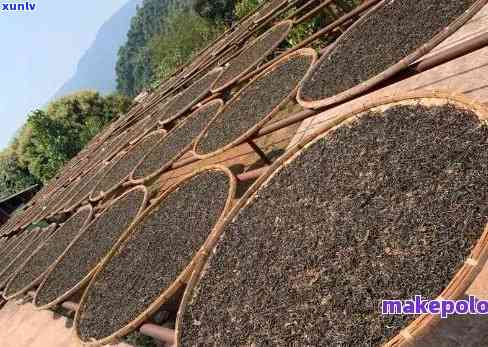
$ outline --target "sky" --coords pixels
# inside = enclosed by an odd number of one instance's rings
[[[94,40],[97,32],[106,20],[129,0],[91,0],[73,1],[51,0],[0,0],[0,150],[6,147],[16,132],[24,123],[29,112],[46,104],[54,93],[75,73],[78,61]],[[35,11],[16,12],[2,11],[2,4],[26,3],[35,4]]]

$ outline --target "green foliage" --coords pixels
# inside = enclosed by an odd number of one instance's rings
[[[121,113],[126,111],[130,104],[127,98],[119,96],[112,96],[104,97],[95,92],[85,91],[61,98],[49,104],[46,110],[36,110],[29,115],[26,127],[22,135],[22,153],[23,161],[28,163],[29,171],[43,183],[53,177],[63,165],[67,161],[76,155],[88,142],[94,136],[107,124],[113,120]]]
[[[335,0],[335,4],[345,13],[346,13],[352,10],[359,5],[361,1],[359,0]]]
[[[337,6],[324,8],[318,12],[311,18],[297,25],[295,25],[288,36],[283,48],[287,48],[292,47],[309,37],[320,29],[325,27],[333,22],[340,16],[357,6],[354,3],[358,2],[358,0],[343,0],[341,1],[336,1]],[[320,48],[330,43],[330,39],[327,35],[313,43],[316,48]],[[285,16],[296,10],[296,6],[287,12]]]
[[[235,7],[235,15],[236,19],[240,19],[252,13],[264,2],[266,1],[263,0],[240,0],[236,2]]]
[[[56,175],[59,169],[82,149],[93,136],[122,113],[126,112],[132,101],[126,97],[115,95],[104,97],[95,92],[85,91],[61,98],[49,104],[45,110],[36,110],[30,113],[26,123],[14,139],[9,147],[0,157],[0,195],[16,192],[34,184],[44,183]]]
[[[17,156],[12,150],[7,150],[0,154],[0,197],[4,197],[13,194],[33,185],[41,183],[36,177],[31,174],[27,168],[21,165]]]
[[[224,30],[223,24],[212,23],[205,19],[187,10],[173,11],[166,20],[168,27],[163,33],[154,37],[150,44],[149,49],[153,58],[155,74],[157,80],[163,80],[170,76],[179,66],[188,62],[196,52],[203,48],[219,34]]]
[[[157,85],[156,81],[172,73],[177,65],[187,62],[195,51],[204,47],[217,33],[223,31],[223,22],[232,22],[234,5],[232,0],[145,0],[132,21],[128,36],[127,43],[119,50],[116,68],[117,78],[117,89],[120,93],[133,97],[149,86]]]
[[[208,20],[214,23],[218,23],[223,22],[227,24],[232,24],[234,17],[234,1],[226,0],[195,0],[193,7],[199,16]]]
[[[172,73],[179,65],[187,62],[195,52],[205,46],[215,33],[224,30],[224,25],[229,26],[234,22],[252,13],[268,0],[145,0],[133,19],[126,44],[120,48],[118,60],[116,67],[118,91],[123,94],[133,97],[146,88],[152,88],[157,86],[159,81]],[[327,9],[322,10],[312,19],[294,27],[287,41],[281,48],[287,48],[296,44],[339,16],[351,10],[359,4],[361,0],[338,0]],[[327,38],[316,43],[316,49],[329,43]],[[182,13],[186,14],[186,21],[180,21],[177,16]],[[303,0],[296,3],[295,8],[305,4],[307,0]]]
[[[119,49],[118,60],[116,65],[117,83],[117,91],[122,94],[133,97],[137,95],[144,87],[150,84],[154,76],[154,66],[153,59],[148,48],[150,41],[157,35],[163,32],[165,25],[165,19],[170,11],[179,8],[186,8],[194,0],[145,0],[132,20],[130,29],[127,35],[127,43]]]

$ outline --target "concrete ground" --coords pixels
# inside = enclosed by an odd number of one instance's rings
[[[51,311],[36,311],[30,302],[19,305],[13,301],[9,301],[0,311],[0,347],[65,347],[78,346],[73,338],[72,321],[62,316]],[[131,347],[130,345],[122,343],[111,346],[115,347]]]

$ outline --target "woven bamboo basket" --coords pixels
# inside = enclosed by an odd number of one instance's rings
[[[293,161],[307,149],[336,128],[354,121],[362,114],[369,111],[381,111],[396,105],[422,104],[427,105],[443,105],[450,103],[475,112],[481,121],[488,122],[488,109],[464,96],[441,92],[417,92],[417,93],[380,98],[357,109],[348,114],[340,115],[331,119],[290,149],[268,168],[267,172],[260,176],[232,209],[216,233],[222,236],[223,228],[230,222],[234,220],[241,210],[253,201],[259,193],[261,187],[265,186],[279,172]],[[461,298],[478,275],[488,259],[488,223],[481,236],[463,265],[443,291],[439,294],[439,298],[447,300],[455,300]],[[424,314],[420,316],[383,346],[390,347],[402,347],[411,346],[415,339],[432,330],[439,321],[441,317]],[[176,323],[176,346],[181,346],[182,317],[186,307],[192,298],[193,290],[208,270],[208,262],[218,244],[216,239],[213,244],[207,243],[208,249],[205,257],[199,259],[182,300]]]
[[[125,240],[114,247],[97,269],[82,298],[74,320],[74,334],[78,345],[88,347],[100,346],[112,343],[136,330],[142,324],[158,311],[161,306],[171,301],[178,292],[182,290],[188,281],[191,275],[195,265],[202,256],[207,253],[208,248],[207,244],[212,244],[219,237],[218,232],[232,206],[235,199],[236,189],[236,178],[229,169],[219,165],[213,165],[201,169],[185,177],[180,181],[169,188],[165,191],[134,221],[121,238]],[[139,222],[141,221],[149,214],[169,195],[177,190],[180,186],[194,177],[206,171],[217,171],[225,173],[230,180],[228,197],[224,208],[217,222],[202,247],[195,255],[193,259],[169,287],[164,289],[159,297],[142,313],[126,326],[118,331],[107,337],[99,340],[83,341],[80,336],[79,329],[80,318],[84,313],[86,296],[90,289],[95,286],[97,274],[103,270],[105,264],[111,260],[125,245],[128,239]]]
[[[89,164],[85,167],[84,172],[90,171],[94,167],[98,165],[102,162],[111,159],[118,151],[120,152],[126,143],[125,142],[129,135],[129,131],[125,131],[120,134],[112,136],[106,139],[99,148],[90,155],[91,160]]]
[[[266,35],[277,28],[283,26],[286,28],[285,32],[273,44],[266,52],[256,59],[236,76],[231,79],[224,84],[218,87],[212,88],[212,93],[222,92],[230,86],[234,84],[242,77],[252,70],[262,61],[275,50],[288,35],[291,30],[293,26],[293,22],[290,20],[289,20],[278,23],[252,42],[247,48],[243,50],[240,54],[246,54],[247,50],[255,44],[262,40],[262,37]],[[219,80],[215,83],[217,84]]]
[[[3,264],[6,258],[8,258],[12,255],[17,253],[17,252],[21,251],[25,244],[33,234],[34,229],[33,231],[25,231],[21,234],[16,239],[0,256],[0,260]]]
[[[196,73],[192,74],[186,78],[183,78],[180,80],[169,90],[163,95],[163,99],[168,103],[170,102],[184,92],[187,88],[206,75],[206,74],[203,75]],[[199,102],[208,96],[210,92],[209,91],[204,98],[200,98]],[[164,124],[167,123],[164,119],[159,122]],[[211,67],[211,69],[207,73],[211,71],[215,67]]]
[[[380,83],[390,78],[406,68],[420,58],[425,55],[461,27],[483,7],[487,4],[488,0],[478,0],[462,15],[420,47],[410,54],[379,74],[347,90],[333,96],[318,100],[307,100],[303,95],[303,82],[299,90],[297,96],[297,100],[303,107],[312,109],[325,107],[345,101],[369,90]],[[356,22],[337,40],[330,46],[308,73],[304,80],[305,81],[312,77],[321,62],[327,59],[339,45],[342,42],[349,39],[352,30],[361,25],[372,15],[374,15],[388,0],[383,0],[368,11]]]
[[[169,93],[167,97],[171,97],[178,92],[183,91],[206,75],[214,69],[219,68],[217,69],[222,69],[222,74],[224,69],[224,68],[219,65],[215,61],[211,60],[204,64],[197,70],[192,73],[186,78],[181,80],[180,82],[174,89],[171,93]],[[207,97],[211,96],[213,92],[210,90]],[[212,88],[214,86],[216,82],[212,84]]]
[[[134,133],[131,138],[129,142],[129,146],[133,145],[138,142],[144,137],[148,135],[151,132],[155,130],[157,125],[155,121],[153,124],[153,118],[151,114],[144,119],[140,120],[141,124],[136,123],[132,127],[130,132],[134,131]]]
[[[51,266],[33,281],[17,292],[7,296],[5,294],[10,284],[14,278],[18,273],[32,258],[36,256],[37,251],[27,257],[25,261],[17,270],[12,276],[10,280],[7,284],[5,288],[4,294],[4,298],[8,300],[18,297],[26,293],[31,289],[39,284],[50,270]],[[81,229],[83,229],[91,220],[93,216],[93,209],[90,204],[78,209],[77,213],[83,210],[87,210],[89,212],[87,217],[84,222],[84,224]],[[44,245],[59,232],[63,232],[63,228],[64,224],[62,224],[46,241],[43,245]],[[41,249],[39,247],[37,250]]]
[[[131,139],[131,136],[135,136],[132,134],[130,130],[127,130],[116,137],[119,139],[114,145],[109,148],[106,155],[103,159],[103,160],[107,161],[111,160],[115,157],[121,152],[127,150],[127,149],[130,145],[129,139]],[[143,135],[147,133],[144,130],[140,136],[140,137],[145,136]]]
[[[187,88],[175,96],[174,95],[174,100],[180,97],[194,84],[205,78],[210,74],[214,74],[214,78],[212,82],[191,102],[178,111],[174,114],[165,119],[160,119],[165,125],[184,115],[188,111],[195,105],[205,98],[210,92],[213,86],[220,77],[223,71],[223,69],[219,67],[212,70],[207,74]],[[168,108],[170,106],[171,100],[168,104]]]
[[[130,172],[128,175],[124,177],[121,181],[116,183],[107,191],[99,192],[99,194],[95,195],[96,192],[93,190],[90,194],[89,198],[90,202],[97,202],[106,199],[111,196],[117,191],[121,188],[126,186],[127,181],[131,176]],[[138,145],[135,144],[128,148],[124,155],[119,158],[111,164],[111,168],[107,169],[109,171],[117,165],[124,160],[125,156],[129,154],[131,150],[132,150]],[[166,132],[165,130],[158,130],[147,134],[148,135],[145,137],[161,135],[161,139],[157,141],[159,142],[165,138]],[[93,188],[96,189],[96,183]]]
[[[147,184],[155,179],[168,169],[189,150],[191,149],[196,139],[194,139],[183,149],[175,156],[165,163],[161,163],[160,168],[156,171],[145,177],[138,179],[134,177],[136,169],[144,162],[144,157],[136,166],[129,176],[129,180],[126,184],[127,186],[132,185],[143,184]],[[205,109],[214,105],[219,105],[217,113],[221,111],[224,105],[224,100],[218,99],[210,101],[194,112],[201,112],[205,107]],[[186,122],[191,121],[191,115],[190,115],[176,127],[179,128],[185,126]],[[171,133],[167,137],[167,139],[170,139]],[[175,129],[171,130],[174,131]]]
[[[291,53],[280,59],[261,73],[255,77],[230,100],[226,104],[224,107],[214,118],[198,137],[195,142],[192,150],[195,152],[195,156],[200,159],[204,159],[212,157],[225,151],[243,142],[254,134],[274,116],[291,100],[295,97],[298,86],[284,99],[269,114],[264,117],[251,128],[246,131],[236,139],[229,143],[224,145],[219,149],[210,153],[199,153],[198,148],[199,142],[203,140],[204,137],[214,122],[228,107],[232,107],[232,102],[240,98],[242,93],[256,81],[266,75],[274,71],[279,66],[292,58],[299,56],[307,56],[311,57],[311,65],[313,65],[317,59],[317,55],[316,51],[310,48],[304,48]]]
[[[59,195],[56,195],[46,207],[46,213],[45,215],[47,219],[58,214],[62,212],[62,206],[73,196],[73,192],[83,183],[84,179],[84,175],[81,175],[78,179],[74,181],[67,185]]]
[[[37,310],[43,310],[51,308],[67,300],[84,288],[85,288],[95,273],[99,265],[103,263],[105,258],[101,260],[99,264],[92,269],[86,276],[73,287],[51,302],[43,306],[38,306],[37,301],[37,295],[40,289],[49,281],[49,277],[51,273],[59,263],[65,256],[67,252],[58,258],[46,274],[43,280],[37,289],[33,299],[33,302]],[[147,207],[150,197],[147,188],[143,186],[137,186],[127,191],[127,192],[113,200],[103,208],[105,209],[109,208],[127,195],[133,191],[140,190],[144,192],[144,198],[140,208],[134,219],[135,221],[140,216]],[[74,246],[78,239],[83,236],[83,232],[100,217],[96,217],[87,224],[80,233],[70,245],[68,249]],[[121,237],[113,246],[114,249],[124,240],[123,235],[123,232]]]
[[[91,190],[87,191],[87,193],[82,197],[81,197],[75,201],[68,201],[66,205],[64,205],[61,209],[63,213],[70,213],[84,203],[89,201],[89,197],[95,187],[96,179],[100,178],[97,173],[93,176],[85,183],[91,185]],[[124,154],[125,156],[126,151],[121,151],[123,152],[118,153],[116,157],[115,157],[109,162],[105,162],[100,163],[100,170],[104,170],[105,174],[112,164],[120,159]],[[99,174],[104,174],[103,172]],[[79,188],[84,188],[85,186]]]
[[[59,207],[57,213],[70,213],[86,201],[90,195],[91,191],[89,191],[83,196],[77,199],[74,199],[79,193],[81,189],[84,189],[87,184],[91,184],[93,186],[94,181],[100,171],[100,170],[104,170],[108,168],[109,162],[102,161],[102,162],[97,164],[99,165],[93,168],[95,171],[88,176],[85,176],[79,186],[73,189],[73,197],[65,202],[64,204]]]
[[[28,243],[35,238],[35,235],[39,233],[40,229],[39,227],[36,227],[31,230],[27,231],[20,235],[24,236],[22,241],[15,247],[8,247],[5,252],[0,255],[0,271],[3,266],[7,265],[10,260],[11,257],[14,256],[23,250]]]
[[[0,288],[3,288],[8,282],[12,273],[16,271],[14,264],[17,264],[17,261],[30,255],[26,253],[26,249],[25,248],[22,252],[18,253],[18,255],[14,258],[4,267],[0,273],[0,279],[4,278],[0,282]],[[40,233],[47,233],[48,236],[56,230],[57,226],[56,224],[52,224],[44,229]],[[36,238],[32,240],[32,242],[26,248],[35,242],[39,240],[43,236],[39,233]],[[32,254],[38,250],[45,242],[46,241],[40,242],[32,253]]]

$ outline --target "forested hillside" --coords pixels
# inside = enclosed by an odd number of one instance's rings
[[[141,89],[141,86],[151,79],[153,73],[149,43],[154,36],[162,32],[164,23],[163,19],[168,16],[170,11],[175,11],[177,7],[187,5],[192,0],[145,0],[143,4],[137,11],[137,13],[131,22],[131,26],[127,35],[127,43],[120,48],[116,67],[117,79],[117,90],[126,95],[135,96],[135,91]]]
[[[127,42],[119,51],[119,57],[116,68],[117,76],[117,91],[131,97],[137,95],[140,91],[168,75],[178,66],[186,62],[194,53],[205,46],[236,19],[235,8],[242,7],[243,2],[251,10],[260,4],[264,0],[241,0],[236,2],[229,0],[145,0],[133,19],[128,35]]]
[[[254,10],[267,0],[145,0],[132,21],[126,44],[119,50],[116,70],[117,76],[117,92],[133,97],[145,89],[155,86],[174,72],[178,66],[186,63],[198,51],[203,48],[219,34],[228,28],[236,21]],[[298,26],[289,36],[286,45],[291,46],[326,23],[331,22],[338,13],[330,13],[329,9],[324,8],[318,16],[310,23]],[[337,12],[347,12],[354,7],[358,0],[338,0]],[[306,0],[296,2],[295,8],[301,6]]]

